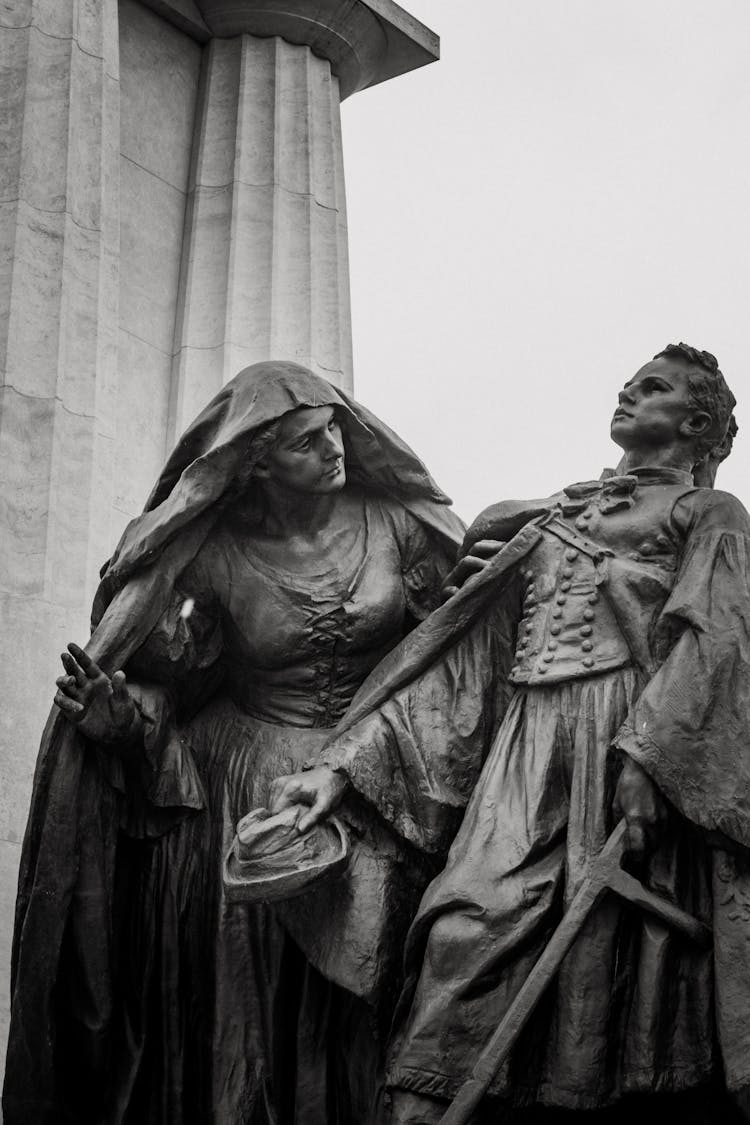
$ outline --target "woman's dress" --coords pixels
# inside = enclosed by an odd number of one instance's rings
[[[180,578],[167,611],[127,668],[146,726],[145,752],[109,758],[110,781],[125,794],[127,809],[123,825],[131,840],[119,854],[115,911],[120,948],[114,993],[122,1003],[123,1018],[114,1055],[118,1068],[108,1122],[119,1125],[208,1125],[276,1125],[362,1125],[377,1120],[381,1040],[375,1008],[330,982],[309,964],[270,908],[226,902],[221,884],[222,863],[239,819],[252,808],[267,804],[270,781],[312,760],[371,669],[437,602],[444,564],[421,525],[400,504],[361,493],[362,519],[344,551],[320,573],[302,576],[272,566],[241,517],[227,515]],[[405,931],[409,919],[395,914],[393,925]]]

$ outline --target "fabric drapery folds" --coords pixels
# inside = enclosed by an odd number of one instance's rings
[[[545,933],[553,929],[585,866],[612,829],[612,800],[623,753],[640,763],[672,805],[671,833],[647,872],[656,887],[714,926],[714,957],[689,951],[637,916],[621,920],[611,903],[570,960],[566,985],[551,993],[509,1074],[499,1075],[494,1095],[579,1109],[601,1106],[627,1093],[687,1089],[711,1078],[718,1058],[728,1090],[741,1099],[750,1091],[750,934],[745,906],[750,899],[750,518],[741,504],[726,493],[694,487],[688,472],[644,468],[622,478],[571,486],[548,500],[494,505],[466,532],[465,547],[483,538],[510,540],[483,572],[390,654],[356,698],[336,740],[322,754],[395,829],[422,849],[441,851],[453,839],[447,866],[425,894],[407,944],[407,988],[391,1076],[396,1088],[447,1099],[455,1093],[536,955]],[[616,629],[631,658],[603,674],[597,663]],[[533,686],[511,686],[524,660],[539,678]],[[565,657],[567,675],[556,683],[552,671]],[[508,668],[514,647],[519,667]]]
[[[278,923],[245,915],[230,919],[221,893],[221,867],[236,823],[253,805],[266,803],[268,781],[318,752],[326,735],[320,728],[329,711],[337,719],[381,653],[401,637],[407,615],[424,616],[434,604],[442,577],[451,566],[464,529],[417,455],[369,411],[296,363],[272,362],[249,367],[226,386],[178,442],[141,515],[128,526],[103,574],[92,612],[94,630],[86,649],[106,673],[124,668],[143,719],[146,744],[133,754],[90,743],[54,709],[42,740],[20,870],[12,964],[12,1010],[3,1105],[7,1125],[56,1125],[62,1118],[118,1125],[136,1105],[157,1105],[164,1125],[205,1121],[209,1112],[233,1125],[271,1079],[268,1058],[273,1001],[258,982],[278,976],[286,956]],[[259,440],[290,409],[333,405],[345,445],[348,477],[367,528],[354,587],[351,560],[339,559],[315,601],[289,576],[268,577],[250,548],[259,501],[250,475]],[[347,603],[347,660],[339,660],[337,646],[308,623],[339,598]],[[275,624],[258,635],[253,599]],[[261,685],[248,702],[231,694],[247,683]],[[241,624],[222,631],[232,616],[217,605],[220,592]],[[225,1012],[222,1027],[211,1025],[213,1005]],[[182,612],[189,599],[199,602],[187,616]],[[262,649],[275,643],[272,663]],[[363,638],[375,632],[371,651]]]

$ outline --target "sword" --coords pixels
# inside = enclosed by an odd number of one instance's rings
[[[711,928],[648,889],[620,866],[625,852],[627,825],[623,818],[612,832],[600,854],[596,857],[560,923],[481,1054],[470,1075],[440,1121],[440,1125],[469,1125],[470,1117],[486,1093],[500,1066],[504,1062],[590,913],[607,892],[612,891],[673,927],[702,948],[709,948],[712,942]]]

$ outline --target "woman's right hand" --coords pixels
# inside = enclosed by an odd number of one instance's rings
[[[66,674],[55,680],[58,688],[54,701],[69,721],[77,726],[88,739],[105,743],[119,743],[136,739],[140,730],[140,715],[127,688],[125,673],[118,670],[110,679],[79,645],[71,643],[61,657]]]
[[[348,780],[343,774],[324,765],[320,765],[309,770],[278,778],[271,785],[269,806],[271,814],[275,814],[292,805],[300,804],[309,806],[308,810],[300,819],[297,826],[299,832],[304,833],[335,810],[340,803],[349,786]]]

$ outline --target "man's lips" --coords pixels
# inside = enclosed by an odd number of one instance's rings
[[[631,418],[634,416],[620,407],[614,413],[613,417],[613,421],[619,418]]]

